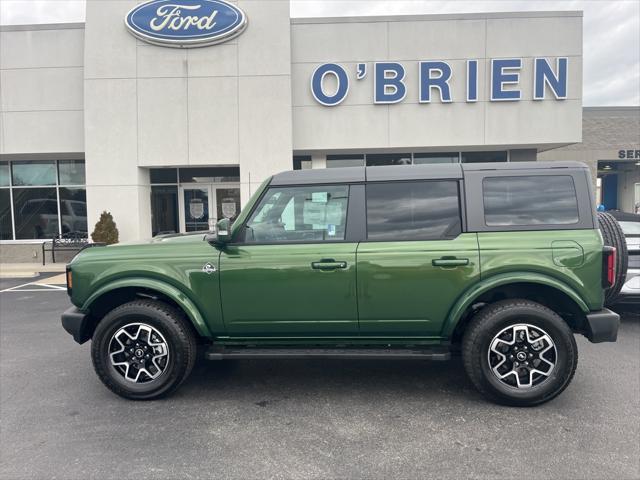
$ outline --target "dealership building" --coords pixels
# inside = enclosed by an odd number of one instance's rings
[[[640,198],[640,109],[582,109],[582,12],[545,12],[319,18],[290,18],[289,1],[239,0],[230,4],[217,0],[203,0],[211,9],[200,13],[194,0],[154,0],[142,6],[136,1],[88,0],[85,24],[5,26],[0,29],[0,261],[38,261],[42,240],[58,234],[91,232],[102,211],[111,211],[123,241],[143,239],[159,233],[205,230],[221,217],[234,218],[253,192],[271,174],[294,168],[338,168],[343,166],[578,159],[590,163],[608,207],[631,211]],[[615,136],[594,127],[595,140],[582,142],[592,117],[594,124],[617,129]],[[226,28],[214,37],[206,29]],[[607,147],[592,144],[601,140]]]

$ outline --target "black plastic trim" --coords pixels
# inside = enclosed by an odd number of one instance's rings
[[[293,347],[287,348],[269,348],[247,347],[231,348],[213,346],[205,354],[205,359],[210,360],[239,359],[262,359],[269,358],[292,359],[321,358],[350,359],[396,359],[403,360],[415,358],[442,361],[449,360],[452,354],[445,348],[418,349],[388,348],[300,348]]]
[[[617,339],[617,334],[620,322],[620,316],[616,313],[606,308],[599,311],[593,312],[586,315],[587,325],[587,330],[584,335],[593,343],[610,342],[615,342]]]
[[[76,307],[71,307],[64,312],[61,317],[62,326],[68,333],[72,335],[74,339],[77,343],[82,344],[89,340],[92,336],[91,331],[90,319],[87,313],[80,310]]]

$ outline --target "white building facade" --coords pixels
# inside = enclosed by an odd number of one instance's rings
[[[35,245],[57,233],[91,232],[102,211],[111,211],[123,241],[142,239],[162,232],[203,230],[224,215],[233,218],[262,181],[274,173],[295,168],[330,168],[353,165],[535,160],[540,152],[582,141],[582,12],[543,12],[447,15],[290,19],[288,1],[239,0],[231,4],[246,15],[244,29],[225,41],[197,48],[171,48],[136,37],[125,24],[126,15],[139,1],[89,0],[84,24],[1,27],[0,36],[0,245],[3,262],[33,256]]]

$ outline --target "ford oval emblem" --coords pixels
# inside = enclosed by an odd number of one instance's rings
[[[133,8],[125,17],[125,24],[131,33],[142,40],[157,45],[182,48],[187,47],[200,47],[223,42],[235,37],[243,31],[247,24],[246,16],[240,8],[223,0],[151,0]]]

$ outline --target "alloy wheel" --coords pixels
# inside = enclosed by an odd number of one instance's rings
[[[549,334],[539,327],[524,323],[522,324],[515,324],[501,330],[492,340],[489,347],[488,356],[489,367],[498,380],[507,386],[520,389],[526,389],[539,385],[548,379],[556,366],[558,353],[555,345]]]
[[[111,339],[109,345],[109,356],[112,366],[125,380],[135,383],[147,383],[156,379],[163,374],[167,367],[169,358],[169,350],[168,343],[160,332],[152,326],[142,323],[130,323],[118,329]]]

